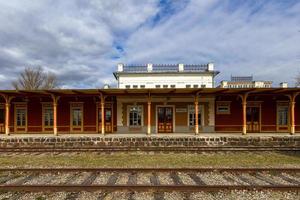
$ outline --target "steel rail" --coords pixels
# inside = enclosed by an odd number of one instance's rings
[[[52,146],[54,147],[0,147],[0,153],[7,152],[11,153],[16,152],[28,153],[37,152],[101,152],[105,153],[110,152],[133,152],[135,151],[154,152],[207,152],[212,151],[210,152],[223,151],[283,151],[298,152],[300,151],[300,147],[252,147],[248,146],[230,147],[191,147],[184,147],[180,146],[176,147],[119,147],[115,146],[111,147],[58,147]]]
[[[103,167],[105,168],[0,168],[0,172],[175,172],[229,172],[235,173],[242,172],[285,172],[300,173],[300,168],[246,168],[248,167],[240,168],[204,168],[206,167],[200,168],[185,167],[183,168],[141,168],[140,167],[134,168],[109,168]]]
[[[300,186],[290,185],[231,185],[0,185],[0,191],[20,191],[31,192],[52,191],[50,192],[59,191],[95,191],[99,190],[112,191],[118,191],[122,190],[133,191],[177,191],[186,192],[207,191],[211,191],[234,190],[247,190],[251,191],[256,190],[260,191],[263,190],[286,191],[300,191]]]

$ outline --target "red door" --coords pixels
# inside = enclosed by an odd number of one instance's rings
[[[173,131],[173,108],[171,107],[158,107],[158,133],[172,133]]]
[[[246,111],[247,115],[246,114],[247,121],[247,132],[260,132],[260,108],[258,107],[247,107],[247,113]]]

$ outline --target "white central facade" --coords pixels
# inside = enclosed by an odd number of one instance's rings
[[[186,65],[182,64],[174,65],[158,65],[150,64],[139,66],[125,66],[122,64],[118,64],[118,71],[114,73],[115,76],[118,82],[118,88],[134,89],[141,88],[214,88],[214,77],[220,72],[214,71],[214,65],[211,63],[204,65]]]

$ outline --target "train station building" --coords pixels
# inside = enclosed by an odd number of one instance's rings
[[[219,72],[214,70],[213,63],[202,65],[158,65],[150,64],[142,66],[125,66],[120,63],[114,75],[118,82],[118,88],[88,89],[62,89],[25,91],[21,90],[0,90],[0,132],[5,134],[16,133],[51,133],[55,134],[86,133],[97,133],[102,134],[113,133],[128,134],[132,133],[155,134],[166,133],[170,134],[177,133],[192,133],[196,134],[207,133],[234,133],[238,134],[257,133],[293,133],[300,132],[300,105],[299,88],[285,88],[281,87],[275,88],[214,88],[214,78]]]

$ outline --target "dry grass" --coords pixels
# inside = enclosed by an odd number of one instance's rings
[[[55,155],[51,154],[39,155],[0,155],[0,167],[4,168],[9,167],[300,167],[300,154],[286,154],[271,152],[253,153],[237,152],[235,153],[214,153],[192,154],[128,154],[118,153],[109,155],[107,154],[85,153],[67,155]]]

